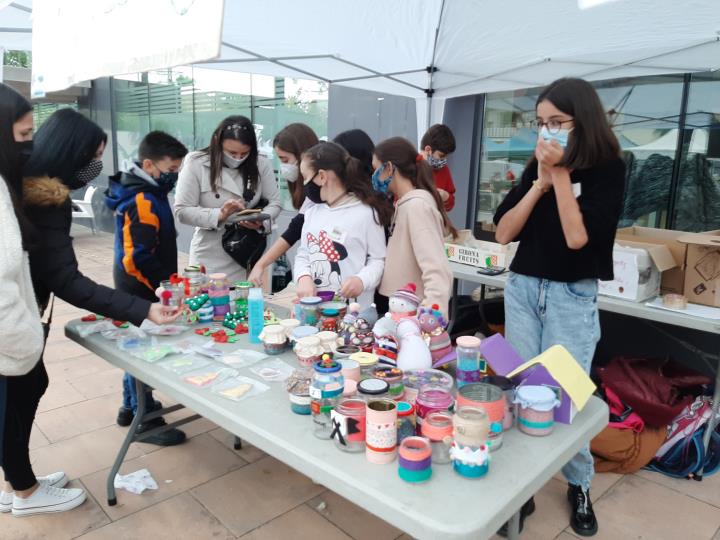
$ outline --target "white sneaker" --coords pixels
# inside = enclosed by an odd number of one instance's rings
[[[46,484],[58,488],[63,488],[70,480],[64,472],[60,471],[43,477],[37,477],[36,479],[39,484]],[[10,492],[0,491],[0,513],[6,513],[11,512],[13,503],[14,492]]]
[[[34,493],[29,497],[24,499],[16,496],[13,497],[13,503],[12,514],[17,517],[38,514],[68,511],[82,504],[86,499],[86,494],[84,490],[79,488],[71,489],[65,489],[57,488],[41,483]]]

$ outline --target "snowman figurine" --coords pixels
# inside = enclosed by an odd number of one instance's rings
[[[392,318],[396,323],[405,318],[415,318],[420,304],[420,300],[416,294],[417,288],[416,283],[409,283],[390,296],[389,301],[389,310]]]
[[[417,318],[411,317],[401,319],[397,326],[397,335],[399,342],[399,352],[397,358],[397,367],[403,371],[411,369],[429,369],[432,365],[432,357],[429,348],[421,334],[420,324]]]

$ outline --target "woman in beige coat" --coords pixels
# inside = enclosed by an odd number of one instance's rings
[[[455,236],[456,231],[449,219],[440,196],[435,187],[430,167],[409,141],[398,136],[384,141],[375,147],[373,158],[373,187],[380,192],[391,192],[397,200],[395,213],[391,226],[387,249],[384,274],[379,291],[381,295],[389,296],[409,282],[414,282],[417,288],[416,293],[423,305],[430,306],[437,304],[442,312],[447,314],[452,283],[452,276],[444,249],[444,236],[449,233]]]
[[[226,223],[234,222],[234,215],[246,208],[257,208],[262,198],[267,202],[261,210],[275,220],[282,208],[278,186],[270,161],[258,154],[257,141],[253,125],[245,116],[230,116],[221,122],[212,135],[210,143],[206,149],[188,154],[179,175],[174,207],[176,219],[180,222],[195,227],[190,249],[190,265],[204,265],[209,273],[225,273],[232,282],[246,279],[247,271],[225,252],[222,245],[222,238]],[[256,229],[263,225],[253,223],[243,223],[246,227]]]

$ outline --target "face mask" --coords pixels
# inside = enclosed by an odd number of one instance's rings
[[[159,176],[155,179],[158,185],[169,190],[172,190],[176,184],[178,179],[178,172],[161,172]]]
[[[25,164],[31,156],[33,149],[33,140],[17,142],[15,142],[15,146],[18,157],[21,164]]]
[[[317,185],[314,181],[309,181],[304,187],[304,193],[307,198],[311,201],[316,204],[320,204],[324,202],[320,194],[321,186]]]
[[[571,129],[562,128],[556,133],[550,133],[547,126],[542,126],[540,131],[540,135],[545,141],[556,140],[564,149],[568,143],[569,134]]]
[[[103,168],[103,162],[97,159],[93,159],[86,165],[80,169],[75,174],[75,179],[69,187],[72,189],[78,189],[85,186],[91,181],[98,177]]]
[[[231,168],[238,168],[241,164],[245,162],[249,154],[240,159],[236,159],[224,152],[223,155],[223,162],[226,167]]]
[[[385,169],[385,165],[383,164],[373,173],[372,178],[372,183],[374,190],[380,193],[384,194],[388,193],[389,185],[393,177],[391,176],[385,179],[380,178]]]
[[[446,166],[447,164],[447,159],[445,158],[441,159],[430,155],[426,158],[431,167],[436,170],[440,169]]]
[[[299,174],[299,170],[297,164],[280,163],[280,170],[281,174],[286,181],[290,183],[294,183],[297,181]]]

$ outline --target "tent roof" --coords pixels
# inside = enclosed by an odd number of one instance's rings
[[[562,76],[577,76],[592,80],[720,69],[720,11],[715,0],[555,0],[546,3],[535,0],[392,0],[364,0],[360,2],[329,0],[265,0],[261,2],[226,0],[219,58],[203,64],[208,67],[255,73],[322,80],[387,93],[422,98],[430,86],[438,98],[540,86]],[[121,66],[98,55],[85,57],[82,52],[92,46],[92,24],[81,20],[82,10],[53,9],[54,1],[36,1],[36,8],[67,36],[71,36],[78,55],[68,55],[67,43],[54,55],[44,53],[58,44],[50,39],[36,41],[35,48],[43,47],[42,59],[64,69],[71,75],[56,83],[46,77],[47,91],[60,84],[73,84],[72,73],[77,64],[96,63],[103,75],[119,74]],[[0,0],[0,47],[27,48],[28,0]],[[151,55],[132,64],[139,71],[171,66],[172,61],[188,63],[209,58],[206,46],[203,54]],[[143,33],[147,21],[141,16],[151,8],[142,0],[124,0],[99,16],[115,17],[135,11],[136,31]],[[108,28],[118,36],[103,35],[103,50],[127,45],[128,27],[117,23]],[[162,44],[162,31],[177,40],[177,28],[152,22],[152,40],[148,40],[147,48]],[[193,11],[194,0],[179,0],[151,5],[154,12],[161,9]],[[209,25],[196,31],[211,36]],[[75,0],[97,6],[97,0]],[[437,68],[429,79],[428,66]],[[182,36],[190,43],[197,36]]]

